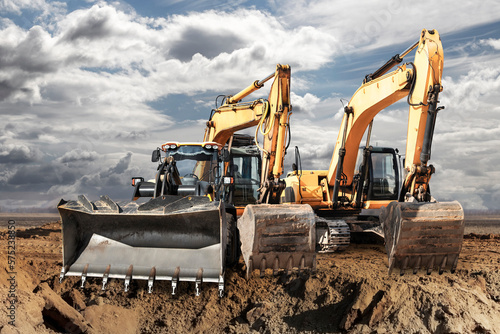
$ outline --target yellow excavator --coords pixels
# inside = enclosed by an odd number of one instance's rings
[[[285,178],[286,186],[280,203],[292,203],[310,206],[321,219],[317,219],[316,230],[321,225],[338,226],[340,220],[346,222],[354,232],[365,222],[362,218],[362,211],[372,212],[375,217],[379,213],[389,261],[389,272],[399,268],[402,275],[410,267],[415,273],[420,269],[424,269],[429,273],[435,268],[441,273],[446,269],[455,270],[462,245],[464,226],[464,212],[459,202],[438,202],[431,196],[429,182],[435,168],[428,164],[437,112],[443,107],[438,107],[438,95],[442,91],[443,51],[438,31],[423,29],[419,41],[402,53],[395,56],[375,72],[366,76],[362,85],[355,93],[346,108],[329,169],[322,171],[300,170],[300,160],[297,154],[294,171]],[[403,98],[406,97],[410,107],[409,114],[405,166],[406,176],[401,184],[397,181],[400,177],[396,152],[390,148],[374,148],[369,145],[373,120],[380,111]],[[261,268],[273,268],[274,256],[263,256],[259,250],[258,242],[254,240],[251,254],[246,257],[251,260],[256,254],[261,262],[257,266]],[[245,222],[244,226],[250,226],[256,215],[264,217],[267,209],[252,205],[247,207],[248,217],[244,214],[240,220]],[[402,64],[403,58],[416,48],[414,61]],[[315,233],[328,248],[329,234]],[[360,153],[360,142],[367,131],[366,145]],[[397,69],[387,74],[396,64]]]

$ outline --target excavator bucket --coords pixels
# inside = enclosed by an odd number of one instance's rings
[[[383,227],[385,239],[385,245],[389,261],[389,274],[395,269],[399,269],[402,276],[406,269],[413,269],[414,275],[421,269],[426,270],[429,275],[435,268],[440,274],[448,268],[453,274],[456,268],[462,245],[464,230],[464,213],[462,207],[456,200],[452,202],[427,202],[423,203],[415,202],[393,202],[383,209],[380,218]]]
[[[310,205],[262,205],[248,205],[245,209],[243,214],[237,221],[241,244],[241,250],[247,269],[247,279],[255,269],[259,269],[262,276],[267,268],[273,269],[274,274],[283,269],[290,275],[293,268],[316,270],[315,246],[316,242],[315,225],[315,215]]]
[[[114,202],[108,196],[101,196],[99,201],[91,202],[84,196],[79,196],[77,201],[60,201],[58,208],[62,221],[63,249],[63,268],[61,274],[61,280],[66,276],[81,276],[83,286],[88,276],[102,278],[103,290],[109,278],[125,279],[125,291],[127,291],[132,279],[148,280],[148,289],[150,293],[155,280],[170,280],[172,284],[172,295],[176,292],[177,282],[182,281],[196,282],[196,295],[200,294],[201,282],[210,282],[219,284],[219,293],[223,295],[226,239],[226,216],[223,202],[211,202],[207,197],[195,196],[190,197],[168,196],[153,199],[141,205],[131,202],[121,206]]]

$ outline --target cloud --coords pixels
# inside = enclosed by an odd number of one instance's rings
[[[58,159],[59,162],[64,163],[81,163],[90,162],[94,161],[98,159],[98,153],[94,151],[83,151],[79,149],[77,149],[65,153],[63,156]]]
[[[352,52],[359,52],[407,42],[417,41],[421,28],[437,29],[441,35],[466,29],[471,27],[498,21],[498,13],[500,9],[500,3],[492,0],[479,3],[471,0],[458,2],[450,0],[436,2],[429,0],[414,2],[409,0],[381,2],[367,0],[352,2],[338,2],[333,5],[327,0],[290,2],[283,0],[274,0],[273,4],[276,11],[290,26],[309,25],[338,37],[338,41],[342,47],[342,53],[346,55]],[[474,19],[470,20],[470,13],[475,13]]]
[[[40,158],[40,153],[37,149],[23,145],[6,144],[8,145],[0,145],[0,164],[21,164],[28,163],[36,161]]]
[[[300,113],[305,112],[310,116],[314,118],[314,110],[320,102],[320,98],[312,94],[308,93],[307,92],[304,96],[300,96],[292,92],[291,95],[291,101],[293,101],[293,112],[298,112]]]
[[[187,28],[181,35],[177,41],[173,41],[169,51],[170,56],[185,62],[191,60],[194,55],[198,53],[207,58],[212,59],[222,53],[229,53],[244,46],[244,42],[234,33],[229,30],[215,33],[196,28],[191,29]],[[227,43],[230,39],[231,43]]]
[[[57,1],[33,0],[3,0],[0,4],[0,9],[5,13],[12,13],[18,15],[22,15],[25,10],[41,12],[39,13],[40,19],[45,19],[51,16],[58,14],[64,13],[66,9],[66,3]]]
[[[491,38],[484,40],[480,40],[480,44],[485,45],[487,45],[495,49],[496,50],[500,50],[500,39],[496,39]]]

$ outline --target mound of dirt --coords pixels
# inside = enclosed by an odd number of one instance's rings
[[[304,272],[300,274],[246,278],[243,262],[226,272],[226,296],[219,299],[216,285],[205,284],[199,297],[195,296],[193,283],[180,282],[176,296],[172,296],[170,282],[156,282],[152,294],[148,294],[146,281],[132,281],[129,292],[124,292],[122,281],[110,280],[106,291],[101,291],[101,280],[90,278],[82,290],[79,278],[71,277],[59,282],[59,273],[61,265],[61,232],[59,223],[51,223],[37,228],[19,229],[16,238],[16,257],[15,292],[17,299],[14,324],[9,324],[9,299],[3,298],[0,313],[0,333],[194,333],[378,333],[500,333],[498,322],[500,318],[500,236],[494,235],[486,237],[469,235],[465,240],[457,272],[427,275],[388,276],[386,253],[381,245],[352,245],[342,253],[318,256],[318,271],[314,274]],[[0,294],[6,297],[9,292],[11,275],[6,267],[0,270]],[[2,264],[8,263],[7,252],[1,251],[0,258]],[[0,232],[3,246],[9,235],[5,229]]]

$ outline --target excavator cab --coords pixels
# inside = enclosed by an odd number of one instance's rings
[[[370,170],[371,176],[371,181],[368,189],[367,200],[397,200],[401,183],[399,174],[399,166],[395,150],[391,148],[373,148],[371,152],[371,157],[370,162],[371,166]]]
[[[260,178],[261,160],[260,151],[254,146],[248,146],[246,147],[232,148],[231,152],[234,180],[234,189],[232,201],[235,206],[244,206],[248,204],[256,204],[259,197]]]
[[[401,174],[401,168],[400,161],[397,149],[386,147],[369,147],[368,149],[364,147],[360,147],[356,164],[355,177],[358,183],[364,178],[362,185],[362,189],[357,188],[357,191],[362,191],[365,203],[371,201],[391,201],[398,200],[402,181]],[[367,158],[364,162],[368,170],[364,172],[363,159],[364,150],[368,150]]]

